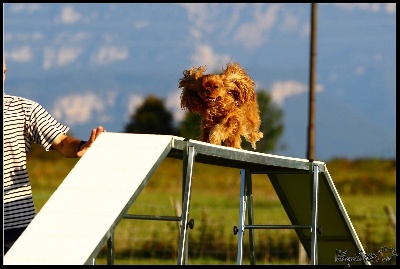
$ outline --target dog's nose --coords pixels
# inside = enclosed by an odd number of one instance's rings
[[[207,95],[210,94],[210,90],[211,89],[207,88],[206,87],[205,92]]]

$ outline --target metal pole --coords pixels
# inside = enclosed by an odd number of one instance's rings
[[[252,194],[252,179],[249,170],[245,170],[246,174],[245,176],[246,184],[246,205],[248,217],[248,221],[249,225],[253,225],[254,223],[253,205]],[[256,265],[255,248],[254,229],[250,229],[249,233],[249,237],[250,257],[250,265]]]
[[[178,252],[178,265],[184,265],[187,263],[188,251],[188,224],[187,220],[188,218],[190,205],[191,187],[193,172],[193,166],[195,155],[195,150],[193,146],[189,146],[187,167],[185,175],[185,188],[184,195],[182,203],[182,215],[180,231],[180,236]]]
[[[315,160],[315,92],[316,70],[316,56],[317,52],[316,45],[317,23],[317,4],[312,2],[311,7],[311,28],[310,51],[310,61],[309,94],[309,110],[308,141],[308,146],[307,159],[311,160]]]
[[[311,245],[311,264],[313,265],[317,265],[318,263],[318,255],[317,238],[318,216],[318,211],[319,189],[319,169],[318,165],[313,165],[313,189],[312,210],[312,223],[311,228],[312,226]]]
[[[114,265],[114,232],[113,230],[108,240],[107,241],[107,254],[108,252],[107,259],[107,265]]]
[[[241,265],[242,264],[243,254],[243,239],[245,227],[246,211],[246,200],[247,200],[245,196],[246,176],[246,171],[247,170],[243,169],[240,171],[241,175],[240,194],[240,201],[239,220],[238,229],[239,227],[238,236],[238,248],[237,261],[237,265]]]

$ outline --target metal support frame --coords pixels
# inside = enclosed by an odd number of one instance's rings
[[[312,232],[311,241],[311,264],[313,265],[317,265],[318,263],[318,257],[317,240],[318,218],[318,202],[319,196],[318,198],[319,190],[319,169],[317,165],[313,164],[312,165],[313,182],[312,203],[312,215],[311,234]]]
[[[113,265],[114,263],[114,233],[113,231],[107,241],[107,254],[108,252],[107,259],[107,265]]]
[[[4,257],[4,264],[96,264],[96,256],[106,243],[108,252],[107,263],[111,265],[114,261],[114,230],[122,218],[173,221],[179,221],[179,243],[178,264],[186,264],[188,255],[188,227],[193,229],[194,223],[193,219],[188,221],[193,163],[196,154],[196,162],[241,169],[241,182],[238,252],[238,263],[242,263],[242,246],[245,229],[250,230],[250,257],[252,265],[256,263],[253,229],[294,229],[307,252],[312,264],[333,264],[332,254],[338,249],[344,249],[350,253],[365,253],[360,241],[328,171],[324,163],[316,161],[239,150],[174,136],[155,136],[143,134],[130,134],[106,133],[99,138],[88,153],[74,168],[50,199],[46,205],[32,222],[10,251]],[[183,160],[182,171],[182,213],[178,216],[163,216],[129,215],[125,212],[133,203],[161,163],[167,157]],[[290,220],[292,225],[254,225],[251,174],[264,174],[268,176]],[[63,203],[65,197],[76,196],[80,204],[87,198],[85,189],[75,186],[84,175],[85,186],[99,183],[99,193],[113,187],[112,195],[101,197],[92,192],[90,197],[94,203],[87,203],[77,212],[71,203]],[[73,244],[75,238],[88,235],[92,240],[77,251]],[[119,214],[96,214],[96,220],[87,221],[95,210],[109,204],[108,209]],[[53,218],[55,208],[58,213],[65,212],[68,218]],[[55,235],[52,240],[42,240],[41,232]],[[113,179],[116,172],[121,184],[112,185],[109,179]],[[140,156],[134,153],[136,149],[147,152]],[[133,164],[137,169],[118,169]],[[324,225],[324,235],[321,234],[320,224]],[[358,264],[371,264],[367,261],[354,262]],[[67,248],[71,255],[62,255]],[[87,214],[81,223],[82,212]],[[319,191],[324,199],[318,200]],[[72,227],[76,224],[81,224],[76,229]],[[123,188],[130,185],[132,189]],[[235,234],[239,228],[234,227]],[[249,222],[246,226],[246,216]],[[35,246],[33,253],[31,245]],[[130,191],[132,196],[127,197]]]
[[[188,231],[187,229],[189,224],[187,223],[189,212],[190,204],[191,188],[191,184],[193,172],[193,165],[194,161],[195,153],[194,147],[190,146],[192,147],[188,147],[188,152],[187,167],[184,173],[184,177],[185,187],[183,195],[182,207],[182,217],[180,231],[180,235],[178,253],[178,265],[182,265],[187,264],[188,252]]]
[[[250,265],[255,265],[256,263],[254,229],[311,229],[311,257],[310,262],[313,266],[318,264],[317,238],[318,232],[318,205],[319,183],[319,166],[310,161],[310,174],[313,183],[312,188],[312,205],[311,212],[312,217],[310,225],[254,225],[252,189],[251,171],[243,168],[240,172],[241,174],[240,195],[239,221],[238,228],[234,226],[234,234],[238,234],[238,243],[237,264],[241,266],[243,259],[243,239],[245,230],[248,229],[249,231]],[[248,223],[246,226],[246,212],[248,219]],[[260,172],[256,173],[260,175]]]
[[[194,225],[194,221],[192,218],[189,222],[188,219],[190,206],[191,190],[191,186],[193,173],[193,169],[194,161],[196,153],[194,147],[186,143],[186,151],[183,151],[183,168],[182,197],[182,211],[181,216],[165,216],[143,215],[139,215],[125,214],[123,218],[128,219],[155,220],[168,221],[180,221],[180,232],[178,252],[178,258],[177,265],[183,265],[187,264],[188,254],[188,226],[191,230]],[[107,265],[114,265],[114,232],[113,230],[107,242]],[[95,264],[95,258],[92,263]]]

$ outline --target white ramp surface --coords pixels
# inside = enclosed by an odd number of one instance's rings
[[[28,227],[4,257],[4,264],[53,264],[74,264],[81,265],[90,263],[100,250],[126,211],[137,197],[151,176],[170,151],[173,136],[160,135],[142,135],[106,132],[100,135],[87,152],[77,163],[40,211]]]

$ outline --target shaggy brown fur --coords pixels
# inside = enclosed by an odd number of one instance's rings
[[[259,108],[255,91],[255,84],[242,67],[237,63],[228,63],[221,74],[212,74],[202,75],[206,70],[206,66],[201,66],[197,68],[192,68],[183,72],[184,77],[179,80],[179,86],[182,90],[181,97],[181,108],[190,110],[188,112],[200,114],[202,118],[200,140],[206,142],[218,145],[223,143],[227,146],[241,149],[242,136],[251,143],[253,149],[256,149],[256,142],[263,138],[263,133],[258,130],[261,124]]]

